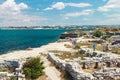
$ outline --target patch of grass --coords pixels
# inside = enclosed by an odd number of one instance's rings
[[[61,59],[63,60],[66,59],[72,59],[80,57],[82,58],[86,56],[82,54],[78,52],[79,53],[71,53],[65,52],[61,54],[54,54],[57,56]]]
[[[48,52],[57,53],[69,53],[71,52],[63,51],[55,50],[51,50]]]
[[[75,48],[71,45],[67,44],[63,45],[67,48]]]
[[[96,29],[99,30],[103,32],[108,32],[109,31],[116,32],[120,30],[120,28],[113,28],[109,27],[111,28],[100,28]]]
[[[105,35],[101,38],[106,40],[112,36],[111,34],[110,34],[106,34],[108,35]]]
[[[48,52],[56,53],[60,53],[62,51],[55,50],[51,50]]]
[[[86,46],[91,48],[94,43],[92,42],[80,42],[76,44],[79,46]]]
[[[120,48],[113,48],[111,51],[112,53],[119,54],[120,56]]]
[[[65,44],[65,47],[68,48],[76,49],[80,49],[81,47],[81,46],[76,44],[75,47],[73,45]]]
[[[8,70],[6,69],[0,69],[0,72],[6,72]]]
[[[103,51],[103,48],[104,44],[100,45],[102,44],[98,44],[94,42],[81,42],[76,45],[83,46],[87,46],[89,48],[93,48],[92,45],[95,44],[96,44],[96,50],[101,51]]]
[[[12,76],[8,79],[5,80],[17,80],[17,77],[13,76]]]
[[[74,49],[80,49],[82,47],[80,45],[76,45]]]
[[[96,50],[101,51],[103,51],[104,43],[103,45],[97,44]]]

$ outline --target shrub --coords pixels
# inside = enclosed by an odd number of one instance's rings
[[[43,63],[39,57],[35,57],[37,58],[32,58],[26,62],[23,66],[23,70],[26,76],[26,78],[31,79],[35,79],[42,75],[44,73],[43,69],[44,71],[44,68]]]
[[[7,69],[0,69],[0,72],[7,72]]]
[[[97,30],[92,34],[96,37],[101,37],[103,34],[101,31]]]
[[[75,49],[80,49],[81,48],[78,44],[77,46],[76,44]]]
[[[105,39],[105,40],[111,37],[113,35],[111,34],[107,34],[109,35],[105,35],[101,38],[104,39]]]

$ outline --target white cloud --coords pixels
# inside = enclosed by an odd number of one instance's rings
[[[25,14],[23,14],[22,10],[25,10],[29,8],[27,4],[23,3],[15,4],[17,3],[13,0],[8,0],[6,1],[0,5],[0,19],[2,20],[0,24],[0,25],[4,26],[2,25],[10,25],[8,26],[13,25],[29,25],[27,24],[31,23],[32,20],[33,22],[36,21],[41,20],[45,20],[45,18],[43,18],[36,16],[30,15],[32,16]]]
[[[48,8],[50,7],[43,9],[45,10],[52,10],[54,8]]]
[[[66,6],[79,7],[87,7],[92,5],[88,3],[87,3],[66,3]]]
[[[120,9],[120,1],[116,0],[109,0],[106,5],[103,6],[98,8],[98,11],[109,11],[111,9]]]
[[[72,17],[83,16],[90,15],[93,11],[89,9],[88,10],[84,10],[81,12],[69,13],[68,13],[64,15],[68,17]]]
[[[18,5],[20,9],[27,9],[28,7],[26,4],[22,3],[21,3]]]
[[[25,4],[24,3],[16,4],[14,0],[9,0],[5,1],[1,6],[0,4],[0,9],[5,10],[14,11],[19,12],[21,10],[28,9],[28,6]]]
[[[50,7],[43,9],[46,10],[50,10],[55,9],[60,10],[64,8],[65,8],[65,4],[62,2],[58,2],[54,4]]]
[[[53,8],[60,10],[64,8],[65,8],[65,4],[62,2],[57,2],[56,4],[52,5],[52,9]]]
[[[43,9],[46,10],[50,10],[54,9],[61,10],[65,8],[66,6],[77,7],[84,7],[93,6],[91,4],[87,3],[68,3],[58,2],[54,4],[50,7]]]

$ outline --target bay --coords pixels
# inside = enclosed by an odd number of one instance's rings
[[[39,47],[46,44],[50,42],[54,42],[55,41],[59,38],[60,34],[67,31],[68,30],[0,30],[0,54],[3,54],[9,52],[7,51],[22,50],[29,48],[30,47],[32,48]]]

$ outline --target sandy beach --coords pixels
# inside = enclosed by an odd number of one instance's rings
[[[71,44],[68,42],[53,42],[55,43],[50,43],[46,45],[44,45],[40,47],[36,48],[32,48],[31,50],[25,50],[13,51],[6,54],[0,55],[0,60],[8,60],[17,59],[31,57],[39,56],[41,52],[42,53],[46,53],[51,50],[55,50],[64,51],[71,51],[71,49],[69,48],[67,48],[63,45],[66,44]]]

